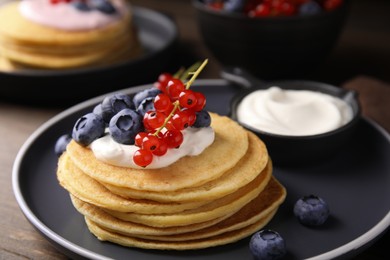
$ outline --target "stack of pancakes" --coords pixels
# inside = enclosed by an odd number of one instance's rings
[[[133,58],[140,54],[141,48],[137,35],[136,29],[132,21],[131,11],[116,22],[103,27],[87,31],[67,31],[49,27],[32,22],[21,15],[18,8],[19,1],[14,1],[1,7],[0,12],[0,53],[1,59],[0,65],[6,70],[29,68],[60,69],[77,68],[83,67],[104,65]]]
[[[59,159],[57,174],[60,185],[68,191],[74,206],[84,216],[89,230],[99,239],[130,247],[167,250],[184,250],[206,248],[235,242],[250,235],[265,226],[273,217],[286,197],[286,189],[272,176],[272,164],[265,145],[257,136],[243,128],[226,116],[210,113],[212,118],[212,126],[215,132],[215,140],[204,152],[197,156],[186,156],[168,167],[157,169],[136,169],[113,166],[97,160],[89,148],[78,145],[75,141],[71,141]]]

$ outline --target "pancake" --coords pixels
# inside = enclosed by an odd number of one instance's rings
[[[271,164],[268,164],[268,156],[267,149],[264,143],[252,133],[248,131],[249,140],[249,144],[247,152],[233,168],[229,170],[219,178],[206,183],[200,186],[182,189],[170,192],[155,192],[151,191],[145,192],[138,190],[116,186],[102,182],[101,184],[103,185],[113,193],[128,198],[143,199],[147,199],[162,202],[185,202],[194,201],[213,200],[231,193],[250,182],[266,167],[271,167]]]
[[[215,200],[209,203],[196,208],[173,214],[141,214],[137,212],[124,213],[110,210],[105,210],[110,214],[118,218],[126,221],[130,221],[150,226],[161,227],[180,226],[199,223],[228,215],[232,215],[260,194],[268,183],[271,171],[268,171],[267,174],[259,174],[257,178],[245,186],[240,188],[235,192]]]
[[[160,228],[158,227],[153,227],[128,221],[124,221],[114,217],[98,207],[83,201],[74,196],[70,193],[71,200],[74,206],[81,214],[107,229],[110,230],[125,234],[131,234],[137,236],[145,235],[154,236],[174,235],[177,234],[190,232],[198,230],[215,224],[225,219],[230,216],[226,216],[219,218],[213,219],[213,220],[195,224],[184,226],[177,226]]]
[[[0,23],[0,33],[1,37],[9,41],[14,41],[32,46],[36,45],[41,46],[43,45],[48,47],[53,46],[76,46],[99,42],[115,40],[120,35],[127,31],[132,20],[131,12],[121,20],[104,27],[87,31],[70,31],[60,30],[35,23],[28,20],[22,16],[18,9],[19,1],[14,1],[0,7],[0,19],[5,22]]]
[[[215,131],[215,139],[213,143],[198,156],[189,156],[182,158],[170,166],[158,169],[134,169],[110,165],[96,159],[89,148],[80,146],[73,140],[68,144],[66,152],[77,167],[92,178],[100,182],[122,187],[138,190],[160,192],[169,192],[185,188],[200,186],[221,176],[236,165],[246,153],[248,149],[248,132],[236,122],[225,116],[220,116],[211,112],[212,122],[212,126]],[[268,154],[259,154],[259,156],[268,156]]]
[[[120,35],[114,41],[94,42],[88,42],[83,45],[57,46],[34,46],[30,44],[12,43],[3,40],[0,46],[0,52],[10,59],[32,66],[56,69],[69,68],[83,66],[88,64],[92,64],[96,65],[103,62],[107,64],[121,59],[134,57],[141,53],[141,47],[136,36],[136,32],[134,29],[132,34],[130,31]]]
[[[128,212],[137,212],[146,214],[169,213],[181,212],[187,209],[191,209],[196,208],[206,203],[201,201],[197,202],[181,203],[174,202],[168,203],[161,203],[149,200],[131,199],[127,199],[111,193],[101,184],[84,173],[72,163],[67,154],[63,154],[59,160],[57,175],[60,185],[63,187],[75,196],[85,201],[100,207],[117,211]]]
[[[129,236],[110,231],[99,225],[86,217],[85,220],[90,231],[92,233],[101,241],[108,241],[128,247],[134,247],[148,249],[171,250],[190,250],[206,248],[232,243],[249,236],[265,226],[273,217],[277,209],[277,206],[276,208],[253,223],[254,224],[245,225],[246,220],[243,220],[243,227],[229,231],[224,232],[220,234],[216,232],[217,235],[213,235],[209,237],[196,239],[173,241],[164,241],[140,238]],[[284,187],[277,182],[272,182],[276,185],[274,189],[278,190],[281,197],[280,203],[283,201],[286,193]],[[212,233],[219,229],[219,226],[212,226],[209,231]],[[239,220],[232,220],[238,226],[240,226],[240,222],[236,222]],[[191,238],[191,234],[186,238]],[[225,229],[229,230],[229,228]]]
[[[72,202],[76,209],[87,218],[94,222],[98,225],[107,230],[127,236],[135,237],[152,240],[165,241],[174,241],[193,240],[218,235],[222,233],[242,228],[249,225],[253,224],[263,218],[275,214],[280,204],[284,201],[286,194],[284,187],[277,182],[275,178],[272,178],[263,191],[257,197],[242,208],[241,210],[229,217],[210,224],[207,222],[205,227],[202,222],[200,225],[178,226],[167,228],[156,228],[114,218],[97,207],[82,201],[71,195]]]
[[[125,13],[120,19],[105,26],[98,28],[88,30],[76,31],[69,31],[42,25],[26,19],[19,11],[19,1],[12,1],[0,7],[0,18],[6,22],[0,23],[0,53],[9,60],[22,65],[18,67],[48,69],[65,69],[92,66],[108,65],[117,62],[131,59],[140,55],[143,51],[138,38],[137,29],[132,21],[132,14],[130,5],[126,4],[130,11]],[[15,69],[13,67],[9,67],[2,66],[9,70]]]
[[[12,61],[5,57],[1,55],[1,51],[0,53],[0,70],[3,71],[14,71],[19,68],[18,67],[18,66],[12,62]]]

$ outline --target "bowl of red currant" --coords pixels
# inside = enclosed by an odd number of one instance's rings
[[[192,0],[192,4],[195,10],[199,32],[206,46],[212,54],[222,65],[239,66],[249,71],[253,74],[263,79],[270,80],[285,78],[301,78],[319,67],[331,52],[340,36],[348,13],[348,0]]]

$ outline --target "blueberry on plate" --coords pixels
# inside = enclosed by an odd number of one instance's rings
[[[307,195],[309,196],[304,196],[298,199],[295,204],[293,209],[294,215],[298,218],[299,222],[305,225],[312,226],[317,226],[321,225],[329,218],[330,212],[328,205],[325,200],[315,195]]]
[[[103,120],[107,123],[109,123],[112,117],[120,111],[126,108],[134,109],[134,105],[132,100],[130,96],[122,93],[118,93],[105,97],[103,100],[101,104],[101,108]]]
[[[133,101],[135,108],[138,108],[142,101],[146,98],[151,97],[154,99],[158,94],[163,93],[158,89],[153,87],[151,88],[145,89],[136,93],[133,98]]]
[[[286,253],[286,245],[284,240],[278,232],[269,229],[265,229],[257,232],[252,235],[250,241],[249,246],[253,257],[257,260],[274,260],[281,259]]]
[[[109,125],[109,130],[112,137],[116,142],[123,144],[134,144],[134,139],[136,135],[140,132],[144,130],[143,123],[143,118],[139,113],[134,110],[130,109],[123,109],[111,118]]]
[[[102,117],[91,112],[84,115],[77,120],[73,128],[72,134],[72,138],[78,143],[83,146],[87,146],[97,139],[104,135],[105,129],[105,123],[102,118]]]
[[[69,134],[62,134],[57,140],[55,144],[54,150],[55,154],[59,157],[65,150],[66,152],[66,147],[72,139],[71,135]]]
[[[198,112],[196,112],[196,119],[194,125],[193,123],[193,127],[199,128],[202,127],[209,127],[211,124],[211,117],[207,110],[202,110]]]

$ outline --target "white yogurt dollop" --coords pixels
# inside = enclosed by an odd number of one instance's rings
[[[71,3],[61,2],[54,4],[49,1],[51,0],[22,0],[19,5],[19,9],[21,13],[25,18],[42,25],[69,31],[77,31],[90,30],[102,27],[116,21],[129,12],[128,7],[123,0],[113,0],[111,2],[117,11],[115,14],[106,14],[95,9],[88,11],[81,11],[71,5]]]
[[[237,120],[252,127],[266,132],[283,135],[299,136],[321,134],[335,129],[345,124],[351,120],[353,115],[352,109],[346,102],[339,98],[323,93],[306,90],[284,90],[276,86],[274,86],[268,89],[255,91],[243,98],[237,109]]]
[[[191,128],[193,127],[183,130],[183,142],[179,148],[169,149],[165,155],[161,156],[154,156],[152,163],[145,168],[148,169],[152,169],[166,167],[185,156],[195,156],[201,154],[207,147],[213,143],[215,136],[214,130],[210,127],[198,128]],[[109,164],[117,166],[144,169],[133,162],[133,154],[140,148],[134,145],[126,145],[118,143],[112,139],[111,135],[105,135],[105,136],[94,141],[90,146],[96,158]]]

